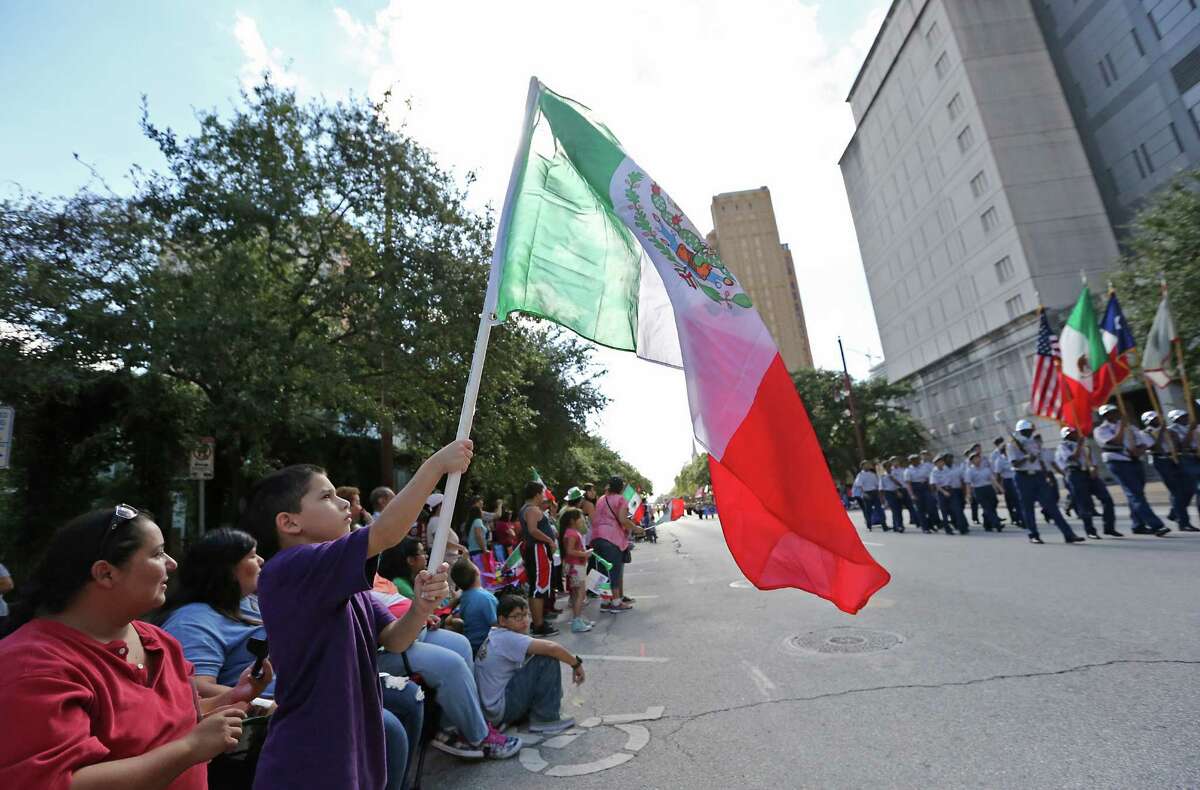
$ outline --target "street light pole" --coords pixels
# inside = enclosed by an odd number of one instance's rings
[[[865,445],[852,390],[852,383],[849,375],[841,337],[837,337],[842,364],[849,407],[854,425],[856,441],[859,453],[859,461],[866,460]]]

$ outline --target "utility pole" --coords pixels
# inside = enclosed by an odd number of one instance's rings
[[[841,337],[839,336],[837,340],[843,368],[844,378],[850,412],[853,421],[860,462],[866,459],[865,445],[852,390],[852,382],[848,370]]]

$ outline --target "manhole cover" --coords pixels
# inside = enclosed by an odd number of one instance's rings
[[[862,653],[884,651],[899,644],[904,640],[898,635],[890,632],[857,628],[842,627],[820,630],[787,638],[783,646],[791,652],[834,654]]]

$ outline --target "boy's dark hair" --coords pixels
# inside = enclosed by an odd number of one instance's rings
[[[297,464],[275,471],[258,481],[250,492],[247,505],[240,517],[238,527],[252,536],[257,542],[260,555],[268,559],[278,552],[280,547],[275,521],[280,512],[299,513],[301,509],[301,500],[314,476],[325,474],[325,469],[309,464]]]
[[[502,597],[499,602],[497,608],[497,617],[509,617],[514,613],[523,610],[528,610],[529,606],[527,599],[521,595],[510,594]]]
[[[450,571],[450,577],[453,582],[459,589],[464,590],[472,588],[479,575],[478,569],[469,559],[463,558],[455,562]]]
[[[542,483],[537,481],[528,481],[523,488],[523,499],[528,500],[541,493],[544,491],[544,487]]]

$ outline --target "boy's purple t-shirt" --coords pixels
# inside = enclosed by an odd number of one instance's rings
[[[277,677],[275,710],[256,770],[254,789],[309,787],[376,789],[385,786],[386,764],[382,709],[376,664],[379,631],[395,619],[371,594],[376,562],[367,558],[370,526],[330,542],[291,547],[278,553],[264,566],[258,584],[259,602],[269,641],[270,657]]]

